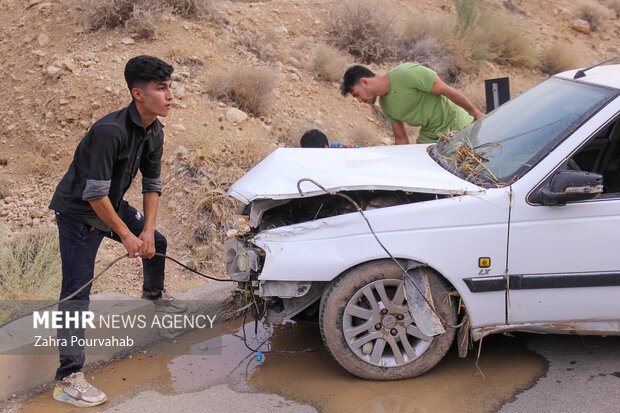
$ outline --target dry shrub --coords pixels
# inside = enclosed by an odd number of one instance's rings
[[[59,293],[62,276],[57,231],[49,229],[34,229],[15,234],[10,240],[5,234],[0,233],[0,300],[18,300],[22,299],[39,300],[56,299]]]
[[[270,29],[262,30],[258,32],[247,29],[242,27],[236,31],[235,40],[235,44],[243,50],[251,53],[264,60],[273,60],[274,54],[274,43],[276,40],[276,35],[274,31]]]
[[[543,72],[551,75],[571,69],[577,66],[577,58],[566,46],[558,42],[556,42],[542,49],[542,50],[539,56],[540,68]]]
[[[314,50],[310,61],[311,69],[318,78],[332,82],[336,81],[341,79],[347,67],[347,59],[343,56],[339,50],[326,44],[320,43]]]
[[[476,61],[488,60],[503,64],[511,64],[528,68],[534,67],[536,63],[535,54],[530,38],[526,35],[521,22],[505,12],[494,9],[484,0],[456,0],[456,6],[458,22],[456,28],[458,37],[464,39],[468,46],[471,58]]]
[[[131,33],[135,33],[137,38],[142,39],[151,39],[156,33],[158,19],[151,9],[148,9],[140,5],[135,5],[130,15],[130,18],[126,21],[124,25]]]
[[[52,168],[52,161],[42,153],[35,153],[24,157],[27,159],[31,169],[35,173],[40,176],[49,176],[54,168]]]
[[[435,71],[440,78],[448,82],[453,82],[457,80],[457,77],[460,72],[460,68],[455,62],[456,59],[443,49],[438,40],[434,38],[426,38],[410,44],[409,46],[401,49],[400,55],[403,60],[415,61]]]
[[[205,18],[217,23],[226,23],[226,19],[218,12],[212,0],[154,0],[158,3],[163,3],[163,5],[171,8],[175,14],[179,15],[185,18]]]
[[[461,71],[471,70],[471,57],[468,53],[468,44],[457,34],[457,17],[453,15],[432,15],[412,14],[407,20],[403,28],[403,40],[400,51],[400,57],[404,60],[415,61],[436,71],[441,78],[452,83]]]
[[[455,28],[457,24],[457,20],[455,15],[446,15],[420,14],[417,13],[409,15],[402,29],[405,42],[417,42],[425,39],[432,38],[436,39],[442,44],[451,43],[456,39],[455,32]]]
[[[394,15],[384,3],[377,0],[346,0],[339,3],[335,3],[330,9],[327,25],[330,29],[329,35],[330,42],[335,46],[351,54],[364,63],[374,62],[378,63],[390,60],[396,57],[398,52],[397,41],[398,37],[393,27]]]
[[[616,17],[620,17],[620,0],[602,0],[602,2],[606,7],[615,12],[616,16]]]
[[[271,149],[262,138],[246,136],[231,136],[222,132],[217,128],[200,126],[190,128],[189,132],[196,149],[189,152],[188,157],[182,161],[182,168],[193,171],[194,179],[200,198],[197,208],[198,214],[198,221],[191,234],[191,247],[193,254],[190,258],[196,268],[203,266],[213,268],[224,261],[222,242],[226,237],[226,231],[238,228],[238,218],[234,215],[239,203],[225,194],[228,189],[251,168],[267,156]]]
[[[536,64],[536,56],[530,40],[521,27],[522,23],[515,17],[501,10],[495,9],[483,0],[456,0],[456,15],[433,16],[417,14],[410,16],[403,29],[403,39],[400,49],[400,58],[410,60],[414,60],[437,71],[439,76],[449,81],[455,81],[459,72],[473,70],[473,64],[485,61],[492,61],[502,64],[509,64],[531,68]]]
[[[225,24],[226,20],[217,10],[211,0],[83,0],[79,8],[82,13],[81,17],[91,30],[108,29],[120,26],[125,26],[141,38],[149,38],[154,36],[158,24],[162,15],[168,13],[179,15],[185,18],[205,19],[220,24]]]
[[[241,110],[256,115],[263,115],[267,113],[274,100],[273,92],[277,84],[277,76],[272,70],[248,66],[241,66],[229,71],[223,70],[215,74],[208,85],[207,90],[210,95],[216,98],[227,102],[236,104]]]
[[[612,16],[613,12],[603,5],[593,0],[578,0],[573,9],[573,13],[576,18],[582,19],[588,22],[592,31],[596,31],[601,28],[604,20]]]

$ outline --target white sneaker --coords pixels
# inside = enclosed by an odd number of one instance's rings
[[[53,398],[59,401],[69,403],[79,407],[89,407],[96,406],[103,403],[107,400],[107,396],[102,392],[88,382],[85,378],[83,372],[75,372],[61,380],[57,380],[53,392]]]

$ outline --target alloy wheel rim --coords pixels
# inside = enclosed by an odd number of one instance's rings
[[[370,364],[381,367],[399,367],[410,363],[418,358],[429,348],[433,338],[423,335],[415,324],[408,311],[403,281],[396,279],[384,279],[369,283],[356,292],[346,304],[343,316],[343,334],[349,347],[357,357]]]

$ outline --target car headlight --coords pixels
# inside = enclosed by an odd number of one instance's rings
[[[226,266],[227,272],[230,278],[241,282],[250,280],[249,279],[251,271],[258,271],[260,263],[260,254],[255,248],[247,247],[240,240],[232,239],[226,243],[227,248],[226,255]]]
[[[247,272],[248,268],[250,267],[249,262],[249,258],[247,252],[248,251],[243,250],[237,255],[236,260],[236,264],[238,269],[242,272]]]

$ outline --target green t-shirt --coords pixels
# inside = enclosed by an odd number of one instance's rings
[[[430,93],[436,76],[435,72],[417,63],[404,63],[395,67],[388,72],[390,87],[389,92],[384,96],[380,96],[379,103],[391,125],[398,121],[402,121],[412,126],[421,126],[417,143],[429,143],[436,142],[438,137],[449,130],[459,131],[474,120],[465,110],[444,96]]]

